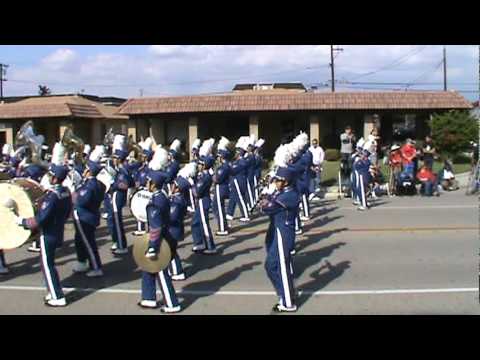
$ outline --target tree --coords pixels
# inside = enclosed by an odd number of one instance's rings
[[[468,151],[470,147],[470,141],[478,141],[479,128],[478,121],[466,111],[457,111],[453,110],[440,114],[435,114],[429,122],[433,141],[438,152],[444,155],[451,157],[460,154],[461,152]]]
[[[51,94],[51,90],[45,85],[38,85],[39,91],[39,95],[42,96],[46,96]]]

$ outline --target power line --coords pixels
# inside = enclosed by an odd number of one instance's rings
[[[351,79],[354,80],[359,79],[359,78],[372,75],[382,71],[387,70],[390,68],[392,68],[402,64],[408,60],[413,56],[416,55],[424,50],[429,46],[427,45],[424,46],[419,48],[414,49],[408,53],[402,56],[393,62],[374,71],[369,72],[361,74]]]

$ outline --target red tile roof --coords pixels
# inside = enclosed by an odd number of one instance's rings
[[[100,118],[104,118],[127,119],[127,116],[116,114],[118,108],[113,106],[107,106],[84,98],[79,96],[64,96],[62,97],[39,97],[31,98],[8,104],[0,104],[0,119],[22,119],[54,117]]]
[[[417,110],[424,109],[469,109],[473,106],[462,96],[456,92],[449,91],[445,92],[418,92],[410,91],[408,92],[350,92],[328,93],[275,94],[239,95],[234,94],[210,96],[161,97],[155,98],[140,98],[130,99],[119,108],[119,114],[131,115],[168,113],[223,112],[264,111],[309,110],[390,110],[413,109]]]

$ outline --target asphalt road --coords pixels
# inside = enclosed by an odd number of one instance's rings
[[[445,193],[440,198],[383,198],[376,201],[373,208],[366,212],[357,212],[348,199],[313,203],[313,220],[305,225],[305,234],[297,238],[297,254],[295,258],[296,286],[300,290],[298,315],[317,314],[480,314],[478,291],[479,280],[478,243],[478,198],[465,196],[463,192]],[[109,314],[160,315],[159,310],[142,310],[136,306],[140,296],[140,274],[130,254],[122,259],[114,258],[110,253],[110,237],[103,222],[98,231],[98,241],[104,266],[105,278],[91,279],[71,273],[76,257],[73,242],[73,225],[67,225],[66,242],[57,257],[58,268],[70,305],[61,309],[45,308],[42,299],[46,292],[37,254],[28,253],[25,246],[5,254],[12,274],[0,277],[0,314]],[[245,225],[234,222],[234,230],[230,236],[216,239],[220,253],[212,257],[191,253],[190,227],[186,228],[188,236],[180,246],[179,252],[189,279],[174,283],[186,315],[217,314],[268,314],[277,298],[263,268],[265,255],[264,240],[267,218],[256,215],[251,224]],[[130,217],[126,222],[129,246],[135,238],[130,235],[137,225]],[[211,218],[212,229],[216,230],[216,222]]]

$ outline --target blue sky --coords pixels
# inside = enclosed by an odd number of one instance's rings
[[[300,46],[256,45],[132,45],[126,46],[20,45],[0,45],[0,62],[9,64],[4,91],[5,96],[37,94],[37,84],[48,85],[54,94],[78,92],[108,96],[132,97],[145,96],[160,96],[223,92],[231,90],[236,83],[255,82],[302,82],[307,85],[315,85],[328,92],[330,45]],[[338,91],[369,91],[381,89],[442,89],[443,74],[441,65],[442,55],[442,45],[377,45],[373,46],[353,45],[336,45],[344,50],[336,56],[336,75]],[[449,45],[447,49],[448,79],[449,89],[461,90],[463,95],[470,100],[478,100],[478,46]]]

